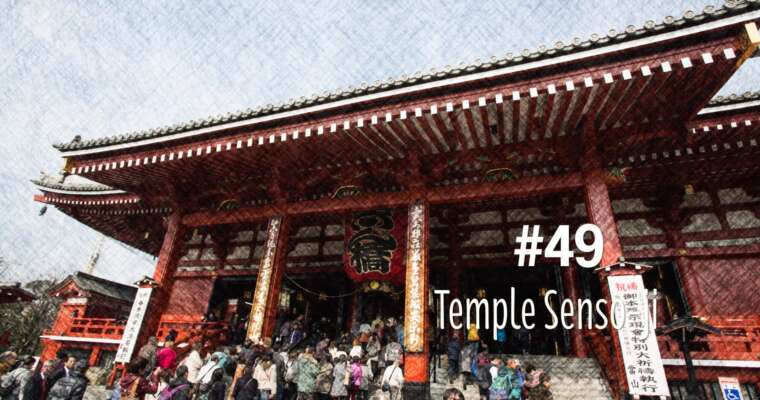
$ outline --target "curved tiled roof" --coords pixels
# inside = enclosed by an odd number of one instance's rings
[[[717,106],[733,104],[740,103],[757,100],[760,100],[760,91],[750,92],[752,91],[748,91],[741,94],[731,94],[723,96],[717,96],[709,102],[708,106]]]
[[[133,142],[195,130],[304,108],[415,85],[507,67],[625,42],[704,23],[760,9],[760,0],[732,0],[719,7],[707,6],[700,12],[687,11],[679,18],[668,16],[658,23],[650,20],[640,27],[629,25],[623,31],[610,30],[604,35],[595,34],[586,40],[575,38],[567,43],[559,41],[552,46],[541,46],[533,51],[526,49],[518,54],[510,53],[503,57],[492,57],[488,60],[477,60],[471,64],[462,63],[455,67],[447,66],[441,70],[434,69],[429,72],[418,72],[410,76],[406,75],[371,84],[363,83],[357,87],[348,86],[348,88],[297,99],[291,99],[285,103],[260,107],[167,126],[96,139],[82,140],[78,137],[70,142],[57,144],[53,146],[61,151],[80,150]]]
[[[106,185],[90,181],[85,183],[84,182],[78,183],[65,183],[62,176],[55,176],[43,173],[42,172],[40,178],[31,180],[32,183],[41,188],[66,191],[79,192],[101,192],[118,190]]]

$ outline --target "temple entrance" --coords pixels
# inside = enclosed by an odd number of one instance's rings
[[[355,285],[357,292],[354,304],[356,308],[353,314],[352,327],[355,330],[359,328],[361,324],[371,324],[379,318],[381,321],[386,322],[391,318],[397,321],[402,319],[404,312],[404,296],[403,287],[392,284],[388,282],[370,281]]]
[[[553,296],[551,307],[557,314],[563,291],[559,267],[552,266],[537,266],[520,268],[514,267],[470,269],[462,272],[462,298],[493,300],[499,298],[510,302],[510,292],[514,288],[516,308],[516,320],[520,320],[521,306],[526,299],[532,299],[535,305],[535,316],[530,319],[536,326],[532,329],[513,330],[509,324],[506,329],[506,342],[494,340],[492,330],[480,329],[480,337],[492,353],[564,355],[569,353],[569,334],[560,326],[555,329],[547,330],[544,325],[551,322],[551,316],[544,303],[545,299],[544,295],[550,290],[556,290],[559,296]],[[481,311],[481,320],[487,317],[483,309]]]

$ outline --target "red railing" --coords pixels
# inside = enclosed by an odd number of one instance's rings
[[[743,319],[716,319],[706,321],[721,330],[721,335],[712,334],[702,337],[695,338],[690,345],[690,352],[693,359],[732,360],[757,360],[757,355],[760,351],[760,321],[755,318]],[[658,342],[663,358],[683,358],[681,350],[677,342],[672,338],[660,336]]]
[[[117,339],[121,339],[124,332],[125,322],[110,318],[74,318],[69,325],[61,332],[46,331],[45,334],[52,335],[58,335],[78,337],[98,338]]]

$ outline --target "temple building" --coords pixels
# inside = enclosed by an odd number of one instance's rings
[[[697,380],[712,391],[719,376],[737,376],[747,398],[758,399],[760,379],[760,303],[757,299],[760,257],[760,92],[716,98],[716,94],[759,46],[760,3],[748,0],[622,30],[458,67],[431,71],[268,106],[127,134],[55,145],[64,160],[61,178],[34,180],[41,193],[34,197],[104,234],[157,257],[154,273],[138,285],[153,288],[137,342],[175,330],[180,342],[212,337],[220,341],[272,337],[282,319],[303,314],[310,321],[324,321],[331,335],[376,317],[403,317],[406,393],[427,391],[430,343],[446,332],[434,327],[437,307],[433,289],[448,289],[453,297],[507,298],[509,287],[516,287],[518,298],[539,298],[552,289],[569,299],[610,297],[605,267],[624,261],[652,266],[642,274],[646,286],[659,292],[658,326],[691,316],[721,331],[695,338],[690,348]],[[615,399],[630,390],[615,329],[533,330],[529,353],[593,360]],[[556,259],[540,256],[535,267],[517,267],[516,238],[524,225],[539,225],[546,238],[561,224],[573,230],[586,223],[598,225],[605,241],[599,268],[560,267]],[[679,399],[688,373],[678,342],[664,334],[657,339],[673,397]],[[539,323],[549,316],[538,312]]]
[[[49,295],[62,299],[54,324],[41,335],[43,346],[42,359],[54,359],[60,351],[88,361],[90,366],[111,367],[124,330],[124,326],[131,309],[135,297],[136,287],[125,285],[82,272],[78,272],[67,277],[49,290]]]

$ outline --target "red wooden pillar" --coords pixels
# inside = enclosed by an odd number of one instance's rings
[[[428,319],[428,286],[429,272],[427,266],[429,213],[427,202],[420,200],[409,206],[406,253],[404,328],[404,345],[405,349],[404,364],[404,373],[405,381],[403,390],[405,399],[428,399],[430,395],[428,374],[429,366],[429,352],[426,332],[430,328]]]
[[[570,300],[576,305],[580,297],[579,278],[577,268],[580,268],[574,264],[569,267],[561,268],[562,274],[563,286],[565,293],[565,298]],[[578,320],[577,316],[573,316],[573,321],[574,329],[570,330],[570,341],[572,354],[576,357],[583,358],[588,358],[588,353],[583,338],[583,334],[581,328],[581,321]]]
[[[155,335],[158,330],[161,317],[166,307],[175,278],[175,273],[184,243],[185,228],[181,223],[181,215],[180,211],[175,211],[168,218],[166,222],[166,230],[152,280],[147,279],[139,283],[138,286],[145,287],[153,286],[153,288],[138,340],[135,346],[135,350],[132,354],[133,358],[141,345],[145,343],[150,336]]]
[[[596,164],[595,168],[584,171],[584,176],[586,208],[589,222],[598,226],[602,233],[603,239],[603,253],[600,265],[604,267],[611,265],[619,260],[622,256],[622,248],[619,238],[607,186],[605,182],[605,173]],[[623,360],[617,330],[610,326],[609,330],[613,348],[615,353],[613,357],[615,370],[611,373],[618,381],[617,393],[626,393],[627,386]],[[607,300],[608,304],[611,304],[611,298],[607,281],[608,274],[599,268],[599,275],[603,298]],[[611,309],[608,305],[608,316],[611,318]]]
[[[280,290],[282,285],[282,275],[284,271],[287,252],[287,241],[289,221],[287,217],[275,217],[269,220],[267,232],[267,238],[258,271],[256,286],[253,296],[253,303],[248,325],[247,338],[255,342],[265,338],[271,338],[274,332],[278,308]]]
[[[671,247],[677,248],[679,252],[679,256],[675,258],[677,270],[686,299],[685,299],[688,310],[692,316],[705,316],[706,308],[704,296],[701,289],[698,277],[693,265],[692,260],[685,252],[687,251],[685,244],[680,232],[681,227],[677,226],[667,231]]]

